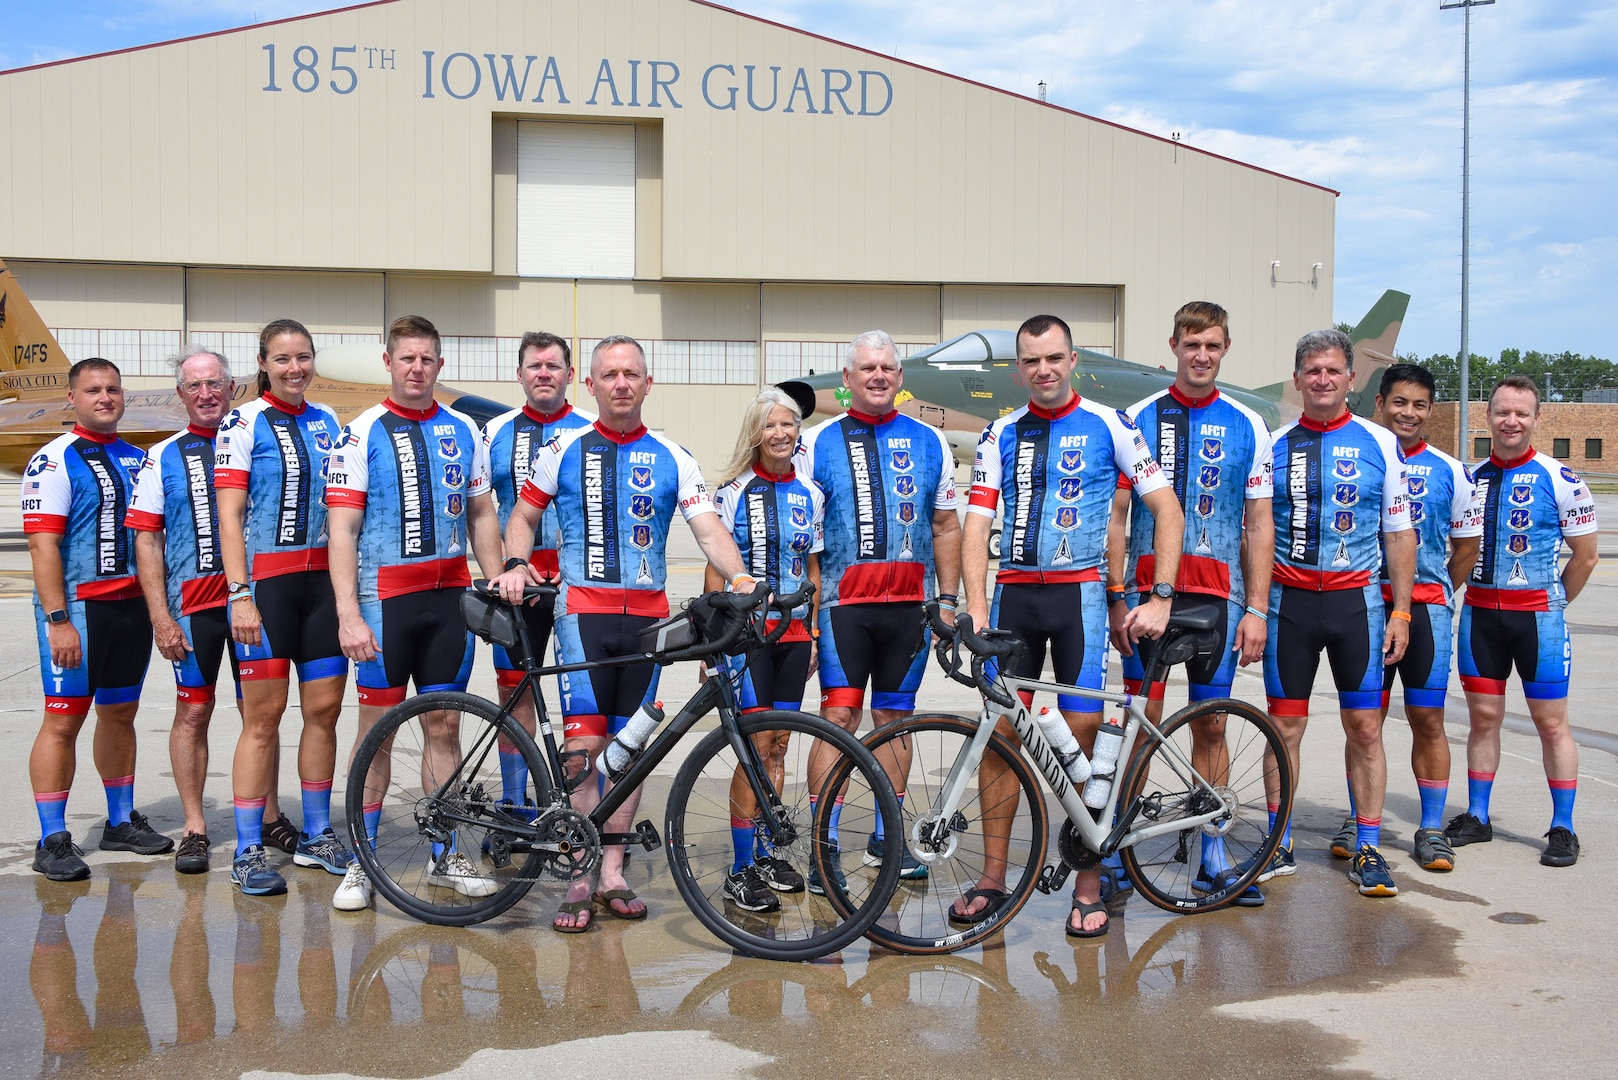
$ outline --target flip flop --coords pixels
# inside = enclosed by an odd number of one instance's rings
[[[618,900],[627,903],[637,900],[637,896],[633,891],[626,888],[600,891],[595,892],[592,898],[593,902],[601,907],[609,914],[621,920],[632,921],[646,919],[649,910],[644,906],[637,912],[623,912],[613,908],[611,901]]]
[[[1075,930],[1072,925],[1071,915],[1066,926],[1066,935],[1075,938],[1098,938],[1106,935],[1110,928],[1110,915],[1104,903],[1085,903],[1074,899],[1071,910],[1080,912],[1081,918],[1080,923],[1081,929]],[[1094,913],[1108,914],[1108,919],[1100,928],[1093,930],[1082,930],[1083,919]]]
[[[574,934],[586,932],[593,925],[593,904],[591,900],[562,902],[558,907],[557,915],[567,914],[576,917],[582,913],[592,915],[581,925],[575,924],[566,926],[561,925],[553,920],[552,928],[555,932],[567,934]]]
[[[954,904],[949,905],[948,920],[951,924],[961,926],[975,926],[995,912],[1008,896],[1005,890],[994,888],[974,888],[966,891],[962,896],[968,909],[977,898],[985,898],[988,902],[983,909],[973,914],[964,914],[956,911]]]

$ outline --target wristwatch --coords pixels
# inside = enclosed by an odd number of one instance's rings
[[[1164,582],[1154,584],[1151,591],[1154,597],[1168,600],[1172,600],[1176,594],[1176,590],[1172,584]]]
[[[529,565],[529,560],[515,557],[507,558],[502,569],[507,572]]]
[[[1126,594],[1124,589],[1120,588],[1113,588],[1107,590],[1107,599],[1109,606],[1113,604],[1126,602]]]
[[[56,609],[47,614],[48,621],[52,624],[59,624],[69,622],[69,613],[64,609]]]

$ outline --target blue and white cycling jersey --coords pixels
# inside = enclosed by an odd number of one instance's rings
[[[502,537],[518,496],[530,473],[534,454],[550,439],[564,432],[592,424],[596,417],[565,404],[555,415],[542,415],[527,405],[495,418],[484,430]],[[547,509],[536,532],[534,552],[529,562],[542,577],[555,577],[559,570],[557,551],[559,545],[558,520],[554,509]]]
[[[756,466],[715,491],[714,504],[719,517],[735,540],[747,570],[758,581],[767,582],[772,595],[783,596],[797,591],[808,579],[808,557],[824,549],[824,504],[821,490],[790,471],[782,476],[765,472]],[[803,623],[809,613],[807,603],[792,611],[794,625],[781,640],[808,640],[809,634]]]
[[[1266,424],[1252,409],[1214,391],[1206,398],[1191,400],[1173,386],[1133,406],[1126,412],[1139,427],[1184,511],[1186,531],[1176,587],[1179,591],[1220,596],[1245,604],[1245,586],[1241,564],[1241,546],[1247,501],[1273,497],[1271,439]],[[1132,499],[1128,566],[1124,582],[1130,591],[1150,588],[1154,581],[1155,518],[1136,491]]]
[[[1474,484],[1471,476],[1459,461],[1423,441],[1405,455],[1410,520],[1417,533],[1418,544],[1413,603],[1449,606],[1454,596],[1448,570],[1449,538],[1481,535],[1481,507],[1474,503]],[[1391,601],[1391,585],[1387,583],[1387,568],[1385,564],[1382,571],[1384,600]]]
[[[66,601],[131,599],[143,596],[136,575],[133,534],[124,521],[136,476],[145,460],[145,452],[113,435],[104,435],[76,426],[70,431],[50,441],[29,460],[20,489],[24,532],[59,534]]]
[[[826,507],[824,549],[821,560],[822,580],[821,607],[827,609],[843,604],[922,601],[936,591],[932,517],[935,510],[954,510],[957,504],[953,457],[941,430],[895,411],[879,418],[852,411],[824,422],[803,434],[794,462],[796,471],[820,487]]]
[[[986,426],[977,448],[967,512],[993,518],[1000,500],[1004,498],[1001,555],[996,584],[1098,580],[1113,497],[1122,473],[1144,494],[1166,487],[1169,481],[1152,457],[1144,438],[1123,413],[1082,399],[1077,393],[1067,405],[1053,414],[1029,403]]]
[[[216,438],[215,484],[219,488],[235,488],[249,493],[245,525],[250,577],[254,580],[328,568],[325,491],[327,462],[342,428],[333,409],[309,401],[295,408],[266,394],[233,410],[223,419]]]
[[[425,590],[469,587],[467,505],[471,499],[487,494],[491,485],[484,441],[472,421],[457,411],[436,403],[425,412],[400,406],[390,399],[363,412],[348,425],[330,459],[327,499],[331,506],[365,510],[364,523],[359,539],[358,601],[363,604]]]
[[[1382,567],[1381,534],[1410,529],[1407,478],[1396,437],[1388,430],[1347,412],[1324,426],[1304,417],[1276,431],[1273,447],[1274,473],[1275,569],[1271,584],[1323,591],[1363,588],[1372,584]]]
[[[1468,606],[1521,611],[1561,610],[1567,605],[1557,559],[1563,538],[1594,533],[1598,528],[1592,492],[1577,475],[1554,459],[1532,450],[1524,457],[1508,462],[1491,456],[1475,473],[1478,526],[1482,539],[1479,559],[1468,580],[1463,602]]]
[[[559,558],[562,584],[555,610],[558,621],[566,614],[606,613],[664,618],[669,612],[665,590],[667,537],[676,509],[689,521],[715,509],[696,460],[682,448],[642,426],[627,434],[611,431],[598,422],[554,436],[534,457],[532,471],[519,497],[541,510],[555,505],[561,542]]]
[[[164,546],[168,608],[177,618],[226,603],[226,578],[219,539],[217,504],[214,485],[215,431],[191,426],[153,446],[139,474],[125,522],[138,531],[165,532]]]

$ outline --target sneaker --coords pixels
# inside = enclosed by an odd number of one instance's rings
[[[367,909],[371,904],[374,893],[374,888],[360,862],[356,858],[349,866],[342,881],[334,893],[332,902],[334,909],[344,911],[358,911]]]
[[[833,876],[840,890],[846,891],[846,875],[842,872],[840,864],[840,848],[835,844],[830,846],[827,861],[831,867]],[[816,867],[811,860],[810,870],[807,880],[807,888],[809,892],[818,895],[826,895],[824,886]]]
[[[338,840],[333,829],[329,827],[316,836],[301,835],[293,857],[294,865],[306,867],[319,867],[334,875],[344,875],[354,860],[353,854]]]
[[[270,848],[274,848],[289,854],[295,854],[300,840],[300,831],[283,812],[275,821],[264,823],[262,833],[264,843]]]
[[[1574,865],[1578,858],[1580,846],[1577,836],[1570,829],[1563,827],[1552,827],[1546,835],[1549,843],[1539,859],[1542,865],[1557,867],[1565,867]]]
[[[83,852],[73,841],[71,833],[67,831],[59,831],[43,838],[37,846],[33,862],[33,869],[53,881],[77,881],[87,879],[90,875],[90,869],[82,858]]]
[[[1355,854],[1358,829],[1356,818],[1351,815],[1344,819],[1343,824],[1331,840],[1329,850],[1331,857],[1347,860],[1352,858]]]
[[[469,859],[459,851],[451,851],[440,860],[429,857],[426,873],[427,883],[434,886],[451,889],[468,898],[484,898],[494,895],[499,889],[499,883],[493,879],[480,875]]]
[[[117,825],[106,824],[99,845],[101,850],[133,852],[144,855],[164,854],[174,849],[174,841],[151,828],[148,819],[137,811],[131,811],[130,820]]]
[[[760,880],[772,890],[787,893],[802,893],[805,889],[805,878],[788,860],[776,855],[768,855],[756,859],[753,865],[757,869]]]
[[[184,835],[176,851],[175,868],[178,873],[187,874],[205,874],[209,871],[210,841],[207,835],[188,831]]]
[[[251,896],[283,895],[287,890],[287,884],[283,876],[268,863],[266,850],[262,845],[251,845],[233,860],[230,874],[231,880],[243,894]]]
[[[917,860],[906,844],[900,847],[901,868],[899,876],[901,880],[917,880],[926,879],[929,874],[928,867]],[[873,835],[869,840],[863,860],[863,864],[869,866],[879,866],[884,859],[885,841]]]
[[[771,912],[780,910],[781,904],[771,889],[762,879],[756,864],[750,864],[741,870],[733,872],[726,877],[722,890],[725,901],[747,912]]]
[[[1418,863],[1423,869],[1436,872],[1446,872],[1452,870],[1455,864],[1455,855],[1451,844],[1443,830],[1435,828],[1417,829],[1414,842],[1414,854]]]
[[[1364,843],[1351,861],[1347,876],[1357,886],[1361,895],[1378,897],[1397,896],[1398,889],[1389,871],[1385,859],[1374,845]]]
[[[1451,819],[1443,831],[1452,846],[1458,847],[1470,844],[1488,842],[1493,838],[1492,824],[1481,820],[1469,812],[1464,812]]]
[[[1192,889],[1200,893],[1209,894],[1223,890],[1240,877],[1242,872],[1234,867],[1211,873],[1204,867],[1192,884]],[[1231,902],[1238,907],[1261,907],[1265,902],[1264,894],[1254,885],[1250,885]]]
[[[1292,876],[1297,873],[1297,863],[1291,847],[1279,847],[1266,869],[1255,879],[1256,883],[1264,883],[1277,877]]]

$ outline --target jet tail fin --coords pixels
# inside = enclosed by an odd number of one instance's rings
[[[1368,417],[1373,413],[1382,371],[1396,361],[1395,346],[1410,299],[1409,294],[1388,289],[1349,333],[1355,352],[1354,384],[1349,397],[1349,407],[1355,413]]]
[[[67,388],[67,374],[71,365],[65,353],[25,294],[13,272],[0,259],[0,400],[47,398],[58,402]]]

